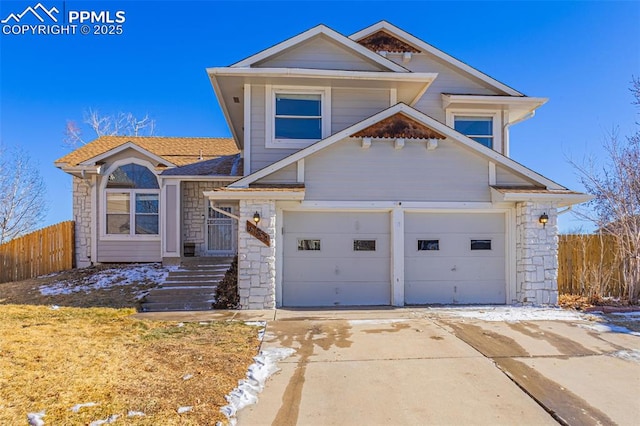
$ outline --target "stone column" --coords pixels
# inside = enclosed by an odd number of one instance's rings
[[[238,287],[241,309],[274,309],[276,305],[275,300],[275,293],[276,271],[275,265],[276,223],[276,208],[274,200],[240,200],[240,213],[238,247]],[[270,246],[268,247],[259,240],[246,232],[246,220],[252,222],[256,211],[262,216],[258,227],[270,236]]]
[[[557,255],[558,250],[557,207],[556,203],[518,202],[516,206],[516,297],[519,303],[534,305],[556,305],[558,300],[557,277],[558,264]],[[545,227],[539,221],[540,216],[545,213],[550,217]]]
[[[75,260],[77,268],[82,268],[90,266],[91,262],[90,258],[91,254],[91,209],[92,205],[91,200],[91,187],[89,181],[75,176],[72,177],[73,193],[72,197],[73,203],[73,219],[75,222]]]

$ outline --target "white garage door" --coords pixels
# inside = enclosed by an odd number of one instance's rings
[[[316,212],[285,212],[284,216],[283,305],[292,307],[319,306],[390,305],[390,286],[389,213],[338,213]]]
[[[489,213],[484,214],[478,213],[407,213],[405,219],[405,304],[506,304],[505,253],[505,219],[503,214]]]

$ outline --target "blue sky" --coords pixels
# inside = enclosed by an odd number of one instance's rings
[[[156,134],[163,136],[230,136],[229,131],[206,74],[205,67],[228,65],[323,22],[345,36],[384,19],[527,95],[551,98],[533,118],[511,128],[511,154],[514,159],[571,189],[582,190],[567,156],[579,160],[588,154],[602,158],[601,144],[608,132],[617,127],[621,135],[632,133],[639,118],[629,90],[632,75],[640,76],[640,1],[505,2],[333,1],[244,2],[240,1],[41,1],[45,7],[69,10],[124,11],[123,35],[0,35],[0,144],[25,148],[39,167],[49,189],[45,197],[50,206],[45,225],[71,219],[71,178],[53,166],[53,161],[70,151],[62,144],[66,120],[80,121],[87,107],[106,113],[129,112],[141,116],[147,113],[157,122]],[[1,0],[0,19],[39,3]],[[570,231],[580,224],[567,214],[560,221],[561,231]]]

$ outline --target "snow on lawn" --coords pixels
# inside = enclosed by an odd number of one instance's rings
[[[474,319],[486,321],[503,321],[507,322],[530,321],[542,321],[546,320],[559,321],[572,321],[587,320],[590,316],[578,312],[565,310],[561,308],[517,306],[485,306],[479,307],[444,308],[434,308],[428,311],[429,314],[443,315]]]
[[[46,296],[59,295],[65,295],[80,292],[88,293],[94,290],[102,289],[106,289],[117,286],[126,286],[146,281],[154,282],[159,284],[163,282],[171,269],[163,267],[158,264],[142,264],[138,265],[132,265],[122,266],[118,268],[104,270],[83,279],[81,283],[73,280],[61,281],[48,285],[41,286],[39,290],[41,294]]]

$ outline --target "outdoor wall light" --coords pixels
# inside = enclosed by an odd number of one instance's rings
[[[259,213],[256,211],[253,216],[253,220],[257,226],[261,219],[261,218]]]
[[[549,220],[549,216],[548,216],[545,211],[539,218],[539,223],[543,224],[543,228],[545,228]]]

